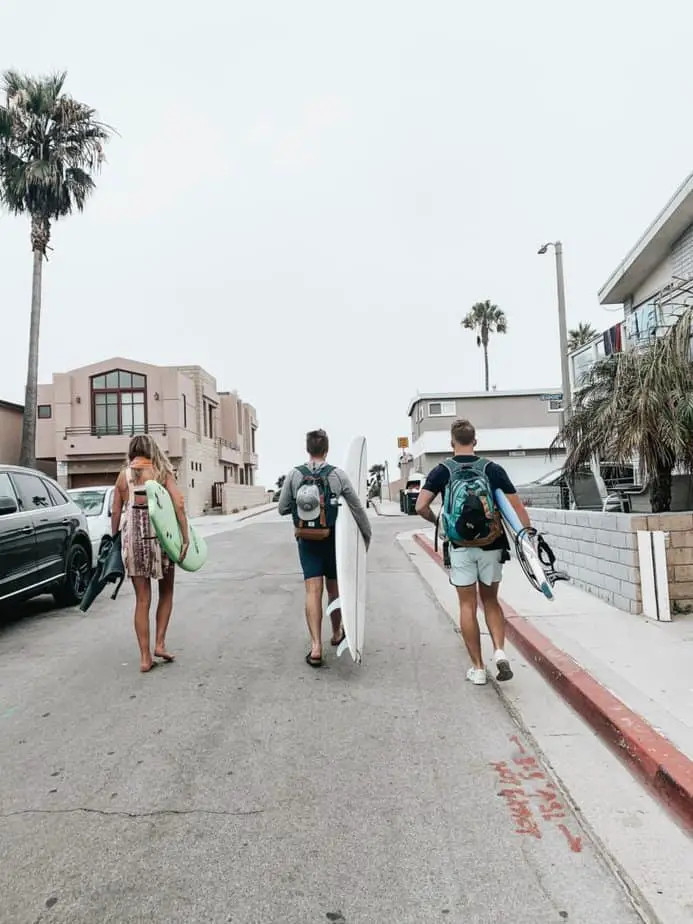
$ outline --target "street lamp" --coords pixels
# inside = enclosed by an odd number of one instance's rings
[[[565,299],[565,290],[562,251],[562,243],[558,241],[545,243],[538,251],[539,256],[546,254],[549,248],[553,247],[555,251],[557,286],[560,349],[561,353],[561,371],[563,395],[563,410],[561,414],[561,428],[563,428],[570,415],[571,394],[568,351],[566,316]]]

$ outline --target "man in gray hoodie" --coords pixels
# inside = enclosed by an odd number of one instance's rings
[[[307,432],[306,447],[309,458],[307,463],[291,470],[284,481],[278,504],[279,515],[292,514],[306,591],[305,613],[311,640],[311,650],[305,658],[310,667],[320,667],[323,663],[322,641],[323,591],[326,584],[329,603],[339,596],[337,577],[334,527],[336,522],[340,497],[348,504],[368,547],[371,539],[371,528],[368,515],[346,473],[339,468],[327,464],[326,459],[329,448],[328,436],[323,429]],[[338,646],[344,638],[340,610],[331,613],[332,629],[331,645]]]

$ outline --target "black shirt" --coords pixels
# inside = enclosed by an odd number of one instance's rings
[[[489,461],[486,468],[486,472],[492,491],[501,490],[507,495],[516,493],[516,489],[504,468],[496,463]],[[423,489],[429,491],[435,496],[442,494],[450,479],[450,473],[446,466],[441,463],[434,468],[428,475]],[[483,548],[487,551],[503,550],[508,548],[508,542],[504,529],[502,535],[496,540]],[[469,463],[478,461],[479,457],[475,455],[454,455],[453,460],[460,463]]]

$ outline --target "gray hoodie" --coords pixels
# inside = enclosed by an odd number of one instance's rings
[[[339,468],[335,467],[329,475],[328,480],[330,488],[335,497],[342,497],[349,507],[368,546],[370,542],[372,533],[369,518],[350,480],[344,471]],[[293,513],[295,497],[303,479],[302,473],[295,467],[288,474],[283,485],[278,503],[278,513],[283,516]],[[311,461],[306,464],[315,472],[325,463],[315,463]]]

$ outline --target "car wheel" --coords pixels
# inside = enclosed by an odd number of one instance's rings
[[[65,579],[62,584],[54,593],[55,602],[61,606],[74,606],[80,603],[84,595],[90,579],[90,558],[89,554],[83,545],[78,543],[73,546],[68,555]]]

